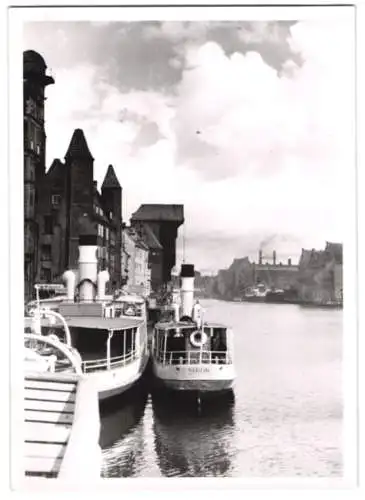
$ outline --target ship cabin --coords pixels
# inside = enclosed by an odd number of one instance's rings
[[[233,364],[233,342],[232,331],[224,325],[213,323],[206,323],[200,330],[194,322],[167,322],[163,321],[155,324],[152,348],[152,353],[156,362],[164,365],[199,364]]]
[[[44,318],[40,321],[41,335],[55,335],[63,341],[65,329],[69,331],[71,345],[80,353],[82,360],[82,369],[84,373],[89,372],[108,370],[125,366],[136,360],[147,347],[146,307],[145,302],[141,297],[130,295],[123,295],[116,299],[90,302],[69,302],[65,301],[59,305],[58,311],[50,311],[54,317],[54,321]],[[31,324],[34,318],[26,318],[26,331],[34,330]]]

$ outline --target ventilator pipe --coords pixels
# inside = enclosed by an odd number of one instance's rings
[[[177,322],[178,322],[180,318],[179,315],[180,307],[178,303],[173,303],[172,305],[174,316],[174,321]]]
[[[98,273],[97,278],[97,287],[98,299],[101,300],[105,300],[105,295],[106,283],[109,281],[110,277],[109,273],[107,270],[103,270]]]
[[[182,312],[182,316],[187,316],[192,317],[193,306],[194,300],[194,265],[186,264],[182,264],[180,277],[181,279],[181,292]]]
[[[76,274],[73,270],[68,270],[64,272],[62,277],[65,283],[66,283],[67,293],[67,300],[73,301],[74,299],[76,280]]]
[[[97,236],[91,235],[85,235],[79,237],[79,298],[80,302],[92,302],[95,298],[95,287],[97,279]]]

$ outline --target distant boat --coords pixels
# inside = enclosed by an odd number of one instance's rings
[[[285,303],[286,301],[286,295],[284,290],[280,289],[273,288],[273,289],[267,291],[265,299],[265,302],[272,303]]]
[[[243,298],[244,301],[255,302],[265,302],[266,298],[266,296],[269,290],[265,284],[259,283],[261,284],[255,285],[257,286],[247,288],[244,293]]]

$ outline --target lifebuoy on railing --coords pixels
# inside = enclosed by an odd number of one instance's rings
[[[201,347],[207,342],[208,338],[207,334],[204,332],[200,330],[195,330],[190,336],[190,343],[195,347],[201,348],[199,347]]]

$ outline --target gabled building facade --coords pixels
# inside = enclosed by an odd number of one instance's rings
[[[127,260],[125,268],[126,272],[126,278],[125,287],[129,292],[133,292],[148,296],[151,290],[151,275],[149,253],[150,255],[150,250],[147,244],[141,236],[131,227],[123,227],[123,240],[124,254]]]
[[[56,158],[45,176],[40,197],[40,257],[38,282],[49,282],[60,281],[63,273],[67,269],[77,268],[78,262],[78,243],[80,235],[89,234],[97,235],[99,269],[107,269],[110,274],[109,289],[119,288],[121,283],[121,242],[122,208],[122,190],[112,166],[109,165],[100,193],[93,178],[93,165],[94,159],[91,154],[82,129],[76,129],[73,134],[66,154],[64,163]]]

